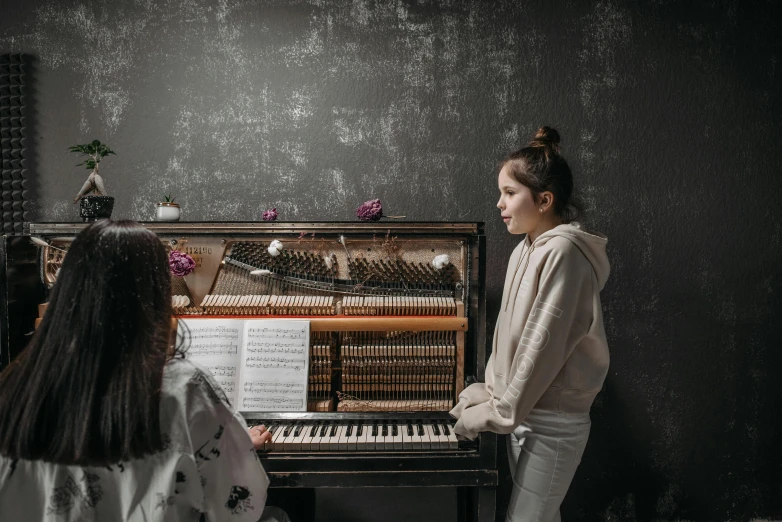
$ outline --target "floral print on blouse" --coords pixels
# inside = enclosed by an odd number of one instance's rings
[[[186,359],[175,359],[166,364],[163,379],[160,414],[165,446],[163,451],[145,458],[99,467],[82,467],[6,458],[0,454],[0,512],[2,520],[15,521],[79,522],[86,521],[204,521],[257,522],[263,515],[269,481],[258,459],[242,416],[234,412],[222,390],[206,369]]]

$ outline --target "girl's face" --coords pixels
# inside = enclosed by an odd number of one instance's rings
[[[540,220],[540,211],[529,188],[516,181],[508,172],[507,163],[501,170],[498,177],[498,184],[500,192],[500,198],[497,204],[508,230],[512,234],[528,234],[534,231]]]

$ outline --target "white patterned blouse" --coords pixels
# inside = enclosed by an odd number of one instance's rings
[[[4,521],[45,521],[49,522],[92,521],[208,521],[255,522],[262,518],[269,481],[256,454],[243,417],[234,412],[220,387],[206,370],[191,361],[176,358],[167,364],[164,372],[160,415],[166,448],[159,453],[140,459],[99,467],[68,466],[41,461],[15,460],[0,456],[0,518]]]

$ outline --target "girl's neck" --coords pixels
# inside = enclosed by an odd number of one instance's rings
[[[542,216],[535,229],[527,234],[531,245],[542,234],[551,230],[562,224],[561,217],[554,215],[549,216],[547,215]]]

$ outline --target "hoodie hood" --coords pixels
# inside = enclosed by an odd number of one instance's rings
[[[535,247],[539,247],[555,237],[563,237],[569,240],[577,246],[591,264],[596,275],[600,290],[602,291],[608,279],[610,272],[610,264],[606,252],[607,236],[596,232],[587,232],[579,222],[572,222],[568,224],[562,224],[540,235],[534,242]],[[529,240],[527,237],[527,243],[529,246]]]

